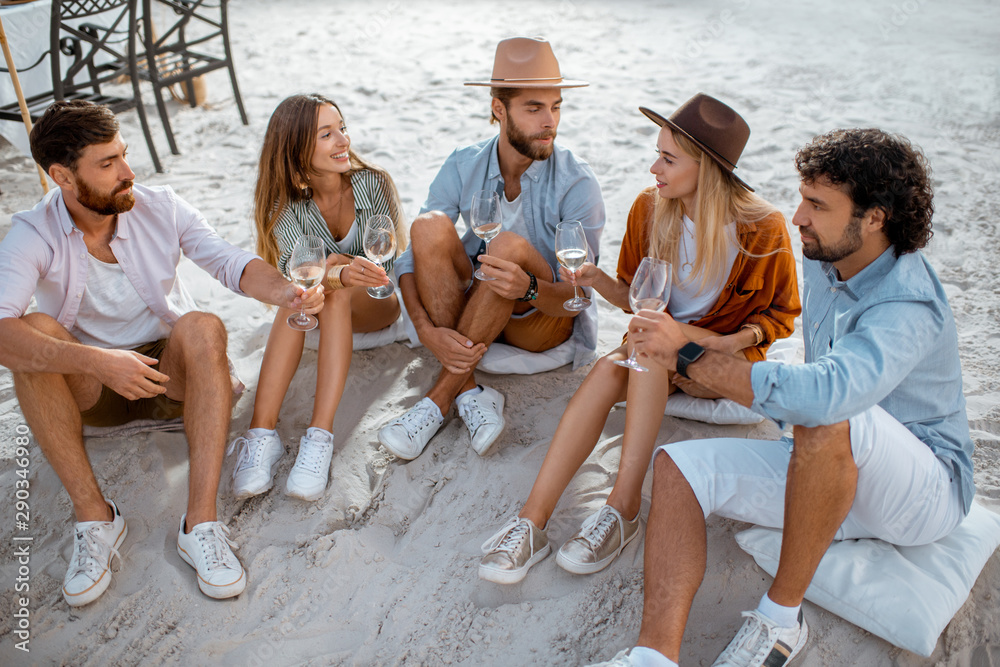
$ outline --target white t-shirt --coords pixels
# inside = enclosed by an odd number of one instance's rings
[[[104,263],[88,253],[88,268],[87,279],[78,314],[71,333],[83,344],[108,349],[132,349],[144,344],[169,337],[171,330],[170,326],[153,313],[139,295],[119,264]]]
[[[674,279],[669,300],[668,311],[675,320],[688,323],[696,321],[705,316],[718,299],[732,270],[738,251],[735,223],[729,223],[725,229],[729,242],[725,262],[722,282],[716,285],[707,285],[701,293],[697,293],[702,274],[692,275],[693,265],[696,255],[695,224],[689,217],[684,216],[680,242],[679,265],[674,267]]]
[[[500,202],[502,225],[502,229],[517,234],[525,239],[529,238],[526,224],[522,210],[522,195],[517,196],[514,201],[508,201],[505,194],[501,194]]]

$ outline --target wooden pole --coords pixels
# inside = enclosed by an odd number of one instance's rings
[[[32,123],[13,60],[3,26],[2,18],[0,18],[0,45],[2,48],[6,64],[10,74],[17,98],[24,124],[29,136],[32,128]],[[45,173],[41,166],[36,163],[37,168],[44,193],[48,193],[49,189]]]

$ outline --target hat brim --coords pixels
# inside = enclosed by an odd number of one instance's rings
[[[733,171],[736,167],[729,162],[710,148],[668,119],[654,111],[645,107],[639,107],[639,110],[648,118],[661,127],[665,126],[681,134],[694,143],[715,161],[731,177],[740,185],[751,192],[755,192],[755,189],[746,183],[736,175]]]
[[[559,83],[547,82],[526,82],[497,80],[465,82],[464,86],[481,86],[485,87],[538,89],[545,88],[572,88],[585,87],[589,86],[589,82],[583,81],[562,79]]]

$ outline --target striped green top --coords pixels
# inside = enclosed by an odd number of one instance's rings
[[[354,196],[355,219],[359,226],[358,232],[349,248],[343,248],[334,239],[316,203],[311,199],[292,202],[281,212],[273,231],[279,248],[278,269],[285,275],[286,266],[298,237],[305,234],[317,236],[323,239],[328,255],[333,253],[364,257],[363,240],[368,221],[372,216],[382,214],[396,220],[396,214],[389,195],[388,184],[381,175],[365,168],[351,175],[351,180]],[[382,263],[387,272],[391,270],[395,258],[391,258]]]

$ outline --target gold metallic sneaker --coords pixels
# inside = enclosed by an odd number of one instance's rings
[[[562,546],[557,553],[557,564],[567,571],[576,574],[593,574],[607,567],[638,534],[640,525],[639,513],[632,521],[626,521],[615,508],[605,505],[596,513],[587,518],[582,525],[581,530]]]
[[[536,527],[529,519],[514,517],[480,547],[485,554],[479,568],[479,578],[501,584],[512,584],[521,581],[526,575],[531,566],[545,558],[551,550],[545,531]]]

